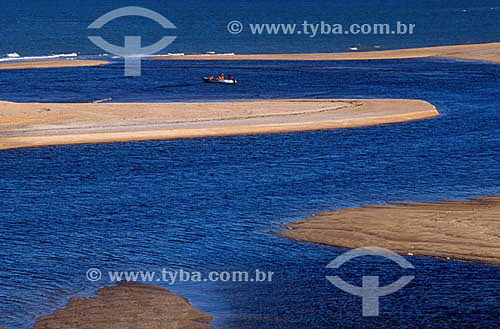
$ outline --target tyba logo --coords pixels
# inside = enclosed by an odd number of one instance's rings
[[[99,36],[89,36],[90,41],[102,49],[111,54],[124,57],[125,61],[125,76],[141,76],[141,56],[154,54],[165,48],[175,40],[176,36],[165,36],[157,42],[147,47],[142,47],[141,42],[141,36],[125,36],[124,47],[120,47],[109,43]],[[145,8],[131,6],[114,10],[102,16],[89,25],[87,29],[99,29],[109,22],[117,18],[128,16],[139,16],[152,19],[166,29],[170,28],[174,29],[176,28],[168,19],[156,12]]]
[[[396,281],[386,286],[379,287],[379,276],[362,276],[362,287],[352,285],[344,281],[338,276],[326,276],[327,279],[338,288],[348,293],[362,297],[362,316],[379,316],[379,297],[391,294],[401,289],[414,279],[414,276],[403,276]],[[375,256],[381,256],[392,260],[402,268],[408,269],[409,268],[414,269],[413,265],[404,258],[390,250],[378,247],[364,247],[351,250],[339,256],[327,265],[326,268],[338,268],[348,261],[354,258],[370,255]]]

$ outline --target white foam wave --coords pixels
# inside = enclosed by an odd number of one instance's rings
[[[94,103],[98,104],[96,103],[101,103],[109,101],[113,100],[112,99],[111,97],[102,99],[95,100],[91,103]]]
[[[233,56],[236,54],[234,53],[219,53],[221,54],[217,53],[213,52],[213,53],[211,52],[209,53],[197,55],[195,56]]]
[[[15,53],[11,53],[6,55],[8,56],[4,58],[0,58],[0,62],[12,61],[33,60],[55,59],[60,58],[67,58],[76,57],[79,55],[76,53],[63,54],[59,54],[40,56],[35,56],[21,57],[19,54]]]
[[[122,56],[125,58],[142,58],[147,56],[148,55],[140,54],[129,54],[131,55]],[[118,57],[120,57],[119,55]]]
[[[159,57],[178,56],[202,56],[211,57],[222,56],[233,56],[237,54],[233,53],[220,53],[212,52],[213,51],[205,53],[199,54],[195,53],[191,54],[179,53],[172,53],[164,54],[154,55],[155,57]]]

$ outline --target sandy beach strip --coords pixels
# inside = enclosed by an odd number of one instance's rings
[[[23,103],[0,102],[0,149],[54,145],[89,143],[98,143],[204,137],[276,133],[357,127],[402,122],[430,118],[440,114],[431,103],[419,100],[388,99],[290,99],[283,100],[194,103],[101,103],[97,104]]]
[[[408,203],[400,202],[383,205],[363,206],[359,208],[347,208],[333,211],[321,212],[309,218],[286,225],[290,230],[280,231],[283,236],[293,239],[350,249],[366,246],[376,246],[386,248],[404,255],[428,256],[500,265],[500,196],[471,199],[467,201],[447,201],[428,203]]]
[[[257,60],[309,61],[340,60],[369,60],[423,58],[432,57],[479,61],[484,61],[494,63],[500,63],[500,42],[493,43],[458,45],[386,50],[359,52],[315,53],[279,54],[241,54],[229,55],[225,54],[217,55],[185,55],[181,56],[171,55],[158,55],[147,57],[158,60],[229,60],[234,61]],[[47,68],[78,67],[87,66],[98,66],[109,64],[109,61],[97,60],[88,60],[64,59],[62,60],[52,60],[8,62],[0,63],[0,70]]]
[[[98,289],[96,297],[86,298],[72,297],[65,308],[57,309],[53,314],[41,317],[35,321],[34,329],[57,328],[88,329],[121,329],[125,328],[144,329],[169,328],[183,328],[190,329],[213,328],[206,324],[212,321],[212,317],[192,307],[186,299],[171,293],[168,289],[158,286],[140,283],[121,281],[117,286]]]
[[[99,66],[104,65],[110,63],[108,61],[96,60],[83,60],[68,59],[64,60],[52,60],[30,61],[6,62],[0,63],[0,70],[30,69],[49,68],[77,67],[94,66]]]
[[[150,58],[161,60],[232,60],[236,61],[243,60],[285,60],[290,61],[294,60],[301,61],[345,60],[369,60],[392,59],[423,58],[432,57],[458,59],[480,61],[485,61],[495,63],[500,63],[500,41],[494,43],[461,45],[403,49],[360,52],[328,53],[281,54],[256,54],[216,55],[199,55],[169,56],[163,55],[153,56]]]

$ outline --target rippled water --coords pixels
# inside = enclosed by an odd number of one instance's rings
[[[498,267],[415,257],[408,258],[416,270],[401,270],[392,262],[372,257],[353,260],[338,270],[325,270],[325,266],[344,250],[288,241],[277,234],[283,223],[308,216],[316,211],[393,200],[423,201],[500,194],[500,131],[498,87],[500,71],[497,65],[439,60],[406,60],[402,61],[281,63],[216,63],[172,63],[147,61],[142,79],[122,79],[119,84],[113,78],[122,73],[120,63],[100,68],[4,72],[0,73],[0,99],[31,101],[38,94],[46,95],[44,101],[80,101],[112,95],[116,101],[180,99],[307,97],[384,97],[425,99],[436,105],[442,116],[429,120],[365,128],[287,134],[20,149],[0,152],[0,325],[15,328],[28,327],[38,315],[48,313],[74,295],[86,296],[110,282],[89,283],[84,276],[91,266],[107,270],[154,270],[182,268],[193,271],[263,270],[276,272],[272,283],[187,283],[171,286],[173,291],[189,298],[193,305],[215,316],[214,324],[222,328],[242,328],[423,327],[495,327],[499,324],[500,286]],[[362,275],[380,275],[383,286],[405,274],[417,277],[400,292],[381,298],[381,317],[361,318],[361,299],[338,290],[325,279],[325,275],[337,275],[358,286]],[[160,87],[180,80],[179,73],[192,78],[210,69],[230,71],[243,82],[231,89],[195,83],[177,87]]]
[[[164,0],[160,1],[142,0],[75,0],[71,1],[47,0],[41,5],[39,0],[2,0],[2,13],[0,23],[3,38],[0,44],[0,58],[9,53],[17,53],[21,56],[33,56],[77,53],[83,55],[97,55],[105,52],[87,39],[88,35],[100,35],[112,44],[122,46],[126,35],[141,36],[144,46],[151,45],[167,34],[178,38],[161,53],[204,53],[210,51],[221,53],[289,53],[347,51],[354,46],[362,50],[387,49],[417,47],[498,41],[498,22],[500,18],[500,8],[497,0],[483,0],[479,1],[457,0],[450,1],[438,0],[413,1],[397,0],[353,0],[349,1],[305,0],[274,1],[262,0],[188,0],[180,1]],[[393,26],[399,21],[405,24],[415,24],[415,33],[411,35],[351,34],[346,35],[318,34],[313,38],[308,35],[254,35],[247,24],[297,24],[297,30],[301,28],[305,20],[310,24],[342,24],[346,29],[352,24],[389,24]],[[141,6],[156,11],[171,21],[178,29],[165,29],[150,19],[139,17],[129,17],[113,20],[97,31],[86,29],[94,20],[108,12],[125,6]],[[244,29],[238,36],[228,32],[227,24],[234,19],[244,24]]]

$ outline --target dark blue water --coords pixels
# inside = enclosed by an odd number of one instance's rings
[[[466,0],[429,0],[421,1],[399,0],[359,0],[347,1],[311,0],[272,1],[266,0],[186,0],[182,1],[164,0],[77,0],[70,1],[56,0],[2,0],[0,18],[0,57],[15,52],[23,56],[34,56],[77,52],[82,55],[94,55],[106,53],[88,40],[87,36],[97,34],[87,28],[95,19],[112,10],[125,6],[142,6],[156,11],[170,20],[178,29],[165,31],[161,26],[149,19],[137,17],[120,18],[105,25],[98,33],[113,44],[123,45],[125,35],[142,36],[144,46],[157,42],[164,34],[177,36],[177,40],[161,53],[203,53],[208,51],[244,53],[317,52],[346,51],[354,45],[361,50],[387,49],[499,41],[498,24],[500,17],[500,8],[497,0],[470,1]],[[252,35],[247,24],[265,23],[284,24],[301,24],[305,21],[318,24],[322,21],[329,24],[341,24],[346,27],[352,24],[394,24],[398,21],[407,24],[416,24],[415,33],[411,35],[318,35],[313,38],[306,35]],[[241,34],[233,35],[227,31],[227,24],[235,19],[246,26]]]
[[[433,259],[408,257],[415,270],[402,270],[390,261],[372,257],[353,260],[338,270],[325,270],[325,266],[343,250],[290,241],[276,234],[283,224],[323,210],[391,200],[421,201],[462,198],[500,193],[500,124],[498,83],[500,79],[499,65],[441,60],[406,60],[362,62],[262,62],[228,63],[146,61],[141,78],[123,78],[122,63],[96,68],[7,71],[0,72],[0,98],[16,101],[85,101],[112,96],[115,101],[209,100],[290,97],[314,97],[421,98],[436,105],[442,116],[429,120],[365,128],[286,134],[23,149],[0,151],[0,325],[15,328],[27,328],[37,316],[51,312],[74,295],[87,296],[110,281],[88,282],[84,273],[94,266],[104,271],[179,269],[204,272],[260,269],[276,273],[271,283],[185,283],[165,286],[190,299],[194,306],[215,316],[214,324],[222,328],[434,327],[499,327],[500,275],[499,267]],[[381,317],[361,318],[361,299],[338,290],[325,279],[325,275],[337,275],[358,286],[362,275],[381,275],[381,286],[390,283],[403,275],[415,275],[415,279],[400,292],[381,298]],[[199,81],[200,74],[222,71],[236,75],[242,83],[236,86],[208,86]]]
[[[498,66],[484,63],[433,59],[416,59],[412,60],[315,62],[251,61],[236,62],[204,61],[168,61],[142,60],[142,77],[124,77],[123,60],[101,67],[30,70],[5,70],[0,72],[0,99],[21,102],[91,102],[95,100],[111,98],[115,102],[205,101],[283,98],[353,98],[360,97],[383,98],[415,98],[428,100],[439,106],[444,113],[459,99],[461,103],[484,102],[484,96],[498,93]],[[234,86],[204,84],[201,77],[221,72],[234,75],[240,83]]]

